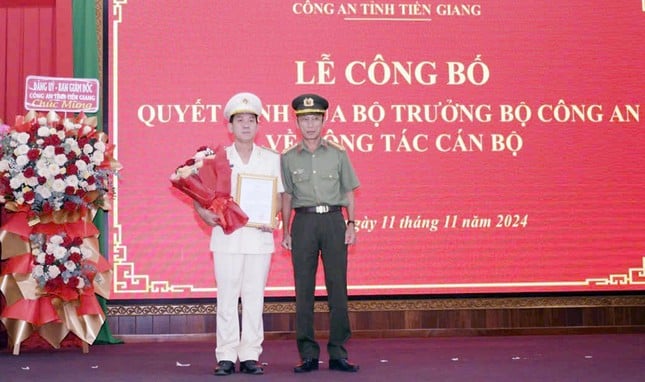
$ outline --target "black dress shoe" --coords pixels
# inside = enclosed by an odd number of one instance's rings
[[[240,363],[240,372],[248,374],[252,374],[259,375],[264,373],[264,372],[263,368],[258,365],[257,361],[253,360],[248,360]]]
[[[354,365],[356,364],[349,363],[347,359],[333,359],[329,361],[329,369],[331,370],[335,370],[347,372],[357,372],[359,369],[359,365]]]
[[[234,373],[235,371],[234,362],[230,361],[223,360],[218,362],[218,366],[216,368],[214,372],[215,375],[220,376],[229,375]]]
[[[317,358],[306,358],[304,359],[303,359],[301,364],[297,365],[294,369],[295,374],[296,373],[301,373],[310,372],[314,370],[318,370],[319,366],[319,362]]]

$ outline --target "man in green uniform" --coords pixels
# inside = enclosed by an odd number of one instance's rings
[[[317,94],[303,94],[292,101],[298,126],[302,134],[302,141],[284,151],[281,160],[281,168],[285,191],[283,195],[282,211],[283,223],[283,247],[291,250],[296,292],[296,333],[298,349],[302,361],[293,371],[299,373],[317,370],[320,348],[314,336],[314,320],[315,282],[319,255],[322,259],[330,313],[330,334],[327,346],[330,369],[351,372],[358,372],[359,366],[349,362],[345,344],[351,336],[348,314],[347,281],[347,246],[355,243],[356,237],[354,222],[355,205],[354,192],[359,183],[347,153],[342,146],[322,138],[322,130],[328,101]],[[296,214],[291,222],[292,209]],[[347,223],[343,214],[344,209],[347,216]]]

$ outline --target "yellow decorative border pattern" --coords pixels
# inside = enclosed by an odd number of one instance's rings
[[[349,301],[349,310],[355,312],[384,311],[410,311],[484,309],[555,308],[574,307],[645,306],[645,295],[641,296],[592,296],[570,297],[528,297],[506,298],[472,298],[450,299],[423,299],[407,300]],[[108,316],[188,315],[205,315],[216,314],[216,304],[171,304],[169,305],[108,305]],[[265,304],[264,312],[268,314],[283,313],[295,313],[295,302],[270,302]],[[315,312],[328,312],[327,302],[315,302]]]

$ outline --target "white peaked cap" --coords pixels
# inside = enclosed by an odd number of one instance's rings
[[[230,120],[230,117],[236,114],[245,113],[251,113],[261,117],[262,111],[262,104],[260,99],[254,94],[247,92],[242,92],[232,96],[225,106],[224,111],[224,116],[227,121]]]

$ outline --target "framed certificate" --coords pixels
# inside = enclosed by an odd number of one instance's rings
[[[266,226],[275,228],[276,221],[275,217],[277,212],[277,177],[246,174],[239,174],[237,180],[237,190],[235,200],[249,218],[247,226],[257,227]]]

